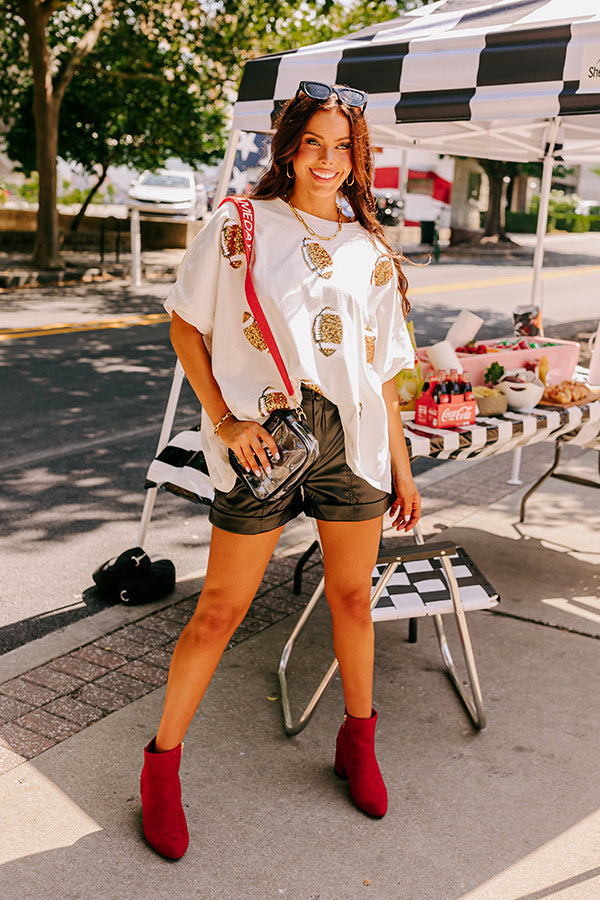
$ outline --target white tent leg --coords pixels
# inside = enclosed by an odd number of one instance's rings
[[[213,203],[213,210],[215,210],[226,196],[232,171],[240,135],[240,130],[231,130],[223,162],[223,166],[219,180]]]
[[[540,200],[537,223],[536,238],[533,265],[533,278],[531,296],[531,304],[539,306],[542,311],[542,324],[543,322],[543,302],[540,297],[541,273],[543,263],[545,238],[547,226],[549,198],[554,160],[554,150],[560,119],[554,118],[550,124],[547,146],[543,161],[543,170],[540,191]]]
[[[160,433],[155,456],[159,454],[168,442],[170,436],[184,377],[184,371],[179,359],[177,361],[174,372],[170,391]],[[139,527],[137,545],[143,546],[147,531],[151,518],[158,488],[150,488],[147,492]]]
[[[510,479],[506,483],[514,485],[521,485],[520,472],[522,449],[521,447],[516,447],[513,452],[512,470]]]
[[[178,359],[175,368],[172,383],[155,455],[156,457],[168,442],[171,432],[184,377],[184,370]],[[239,139],[240,130],[235,129],[230,133],[222,170],[213,205],[213,211],[226,196]],[[147,492],[138,532],[138,546],[143,546],[156,498],[157,488],[150,488]],[[132,274],[136,285],[141,284],[141,277],[136,280],[135,271],[135,262],[136,258],[139,273],[140,250],[139,239],[139,212],[132,211],[131,225],[132,229]],[[134,227],[136,227],[138,241],[134,250]],[[134,226],[134,216],[136,225]]]
[[[140,219],[139,210],[133,209],[131,211],[130,233],[131,251],[131,274],[133,286],[141,286],[141,242]]]
[[[402,203],[401,226],[404,227],[406,209],[406,205],[408,182],[408,152],[403,149],[401,156],[401,163],[399,173],[399,186],[400,196]]]

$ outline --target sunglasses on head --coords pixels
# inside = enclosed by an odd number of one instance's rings
[[[344,87],[337,87],[314,81],[301,81],[296,94],[296,98],[302,92],[311,99],[324,102],[334,93],[340,101],[351,107],[356,107],[364,111],[368,100],[367,94],[361,90]]]

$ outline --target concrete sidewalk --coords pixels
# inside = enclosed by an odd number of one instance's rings
[[[0,685],[0,696],[31,708],[9,724],[51,742],[47,749],[20,746],[16,730],[12,750],[4,749],[0,791],[4,827],[0,839],[0,883],[3,895],[31,900],[49,894],[72,898],[192,898],[196,900],[356,900],[532,900],[600,897],[600,796],[595,762],[600,733],[595,687],[600,673],[600,613],[597,503],[592,488],[552,481],[530,499],[524,525],[516,526],[520,493],[503,484],[508,454],[440,476],[434,470],[423,475],[427,532],[441,531],[465,546],[500,593],[503,601],[497,612],[470,614],[469,621],[488,717],[488,728],[476,734],[444,675],[432,623],[421,621],[417,645],[406,643],[406,622],[377,625],[375,697],[380,716],[378,755],[390,794],[390,812],[381,822],[368,819],[348,803],[347,786],[332,774],[333,750],[343,704],[339,680],[331,687],[306,730],[289,741],[282,732],[275,672],[279,655],[295,619],[289,603],[300,609],[320,572],[313,566],[301,601],[292,600],[289,581],[294,555],[277,557],[244,633],[226,653],[186,739],[181,776],[192,844],[184,859],[174,864],[157,857],[141,840],[138,787],[143,745],[152,737],[161,708],[164,677],[170,648],[194,601],[176,599],[92,641],[48,655],[36,676],[26,647],[11,654],[11,680]],[[292,701],[298,709],[331,659],[329,617],[324,606],[318,610],[293,659],[290,674]],[[568,468],[590,478],[598,470],[596,453],[569,454]],[[524,453],[526,478],[533,480],[550,448],[537,445],[535,455]],[[94,707],[102,717],[90,725],[75,720]],[[34,689],[55,695],[50,698],[31,706]],[[112,712],[104,706],[113,695],[123,702]],[[72,732],[58,736],[52,716]],[[78,675],[59,659],[79,661]],[[16,696],[29,683],[32,696]],[[461,656],[448,624],[457,660]]]

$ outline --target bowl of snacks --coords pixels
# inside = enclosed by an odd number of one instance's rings
[[[479,385],[480,386],[473,386],[473,391],[477,404],[479,415],[487,416],[491,416],[503,414],[507,409],[507,398],[503,391],[498,389]]]
[[[505,394],[508,406],[512,409],[527,412],[531,411],[542,398],[544,391],[544,384],[534,373],[523,368],[507,371],[497,383],[497,388]]]

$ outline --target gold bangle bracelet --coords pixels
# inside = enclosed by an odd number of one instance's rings
[[[234,415],[231,411],[226,412],[215,425],[214,428],[214,436],[218,436],[219,429],[226,420]]]

